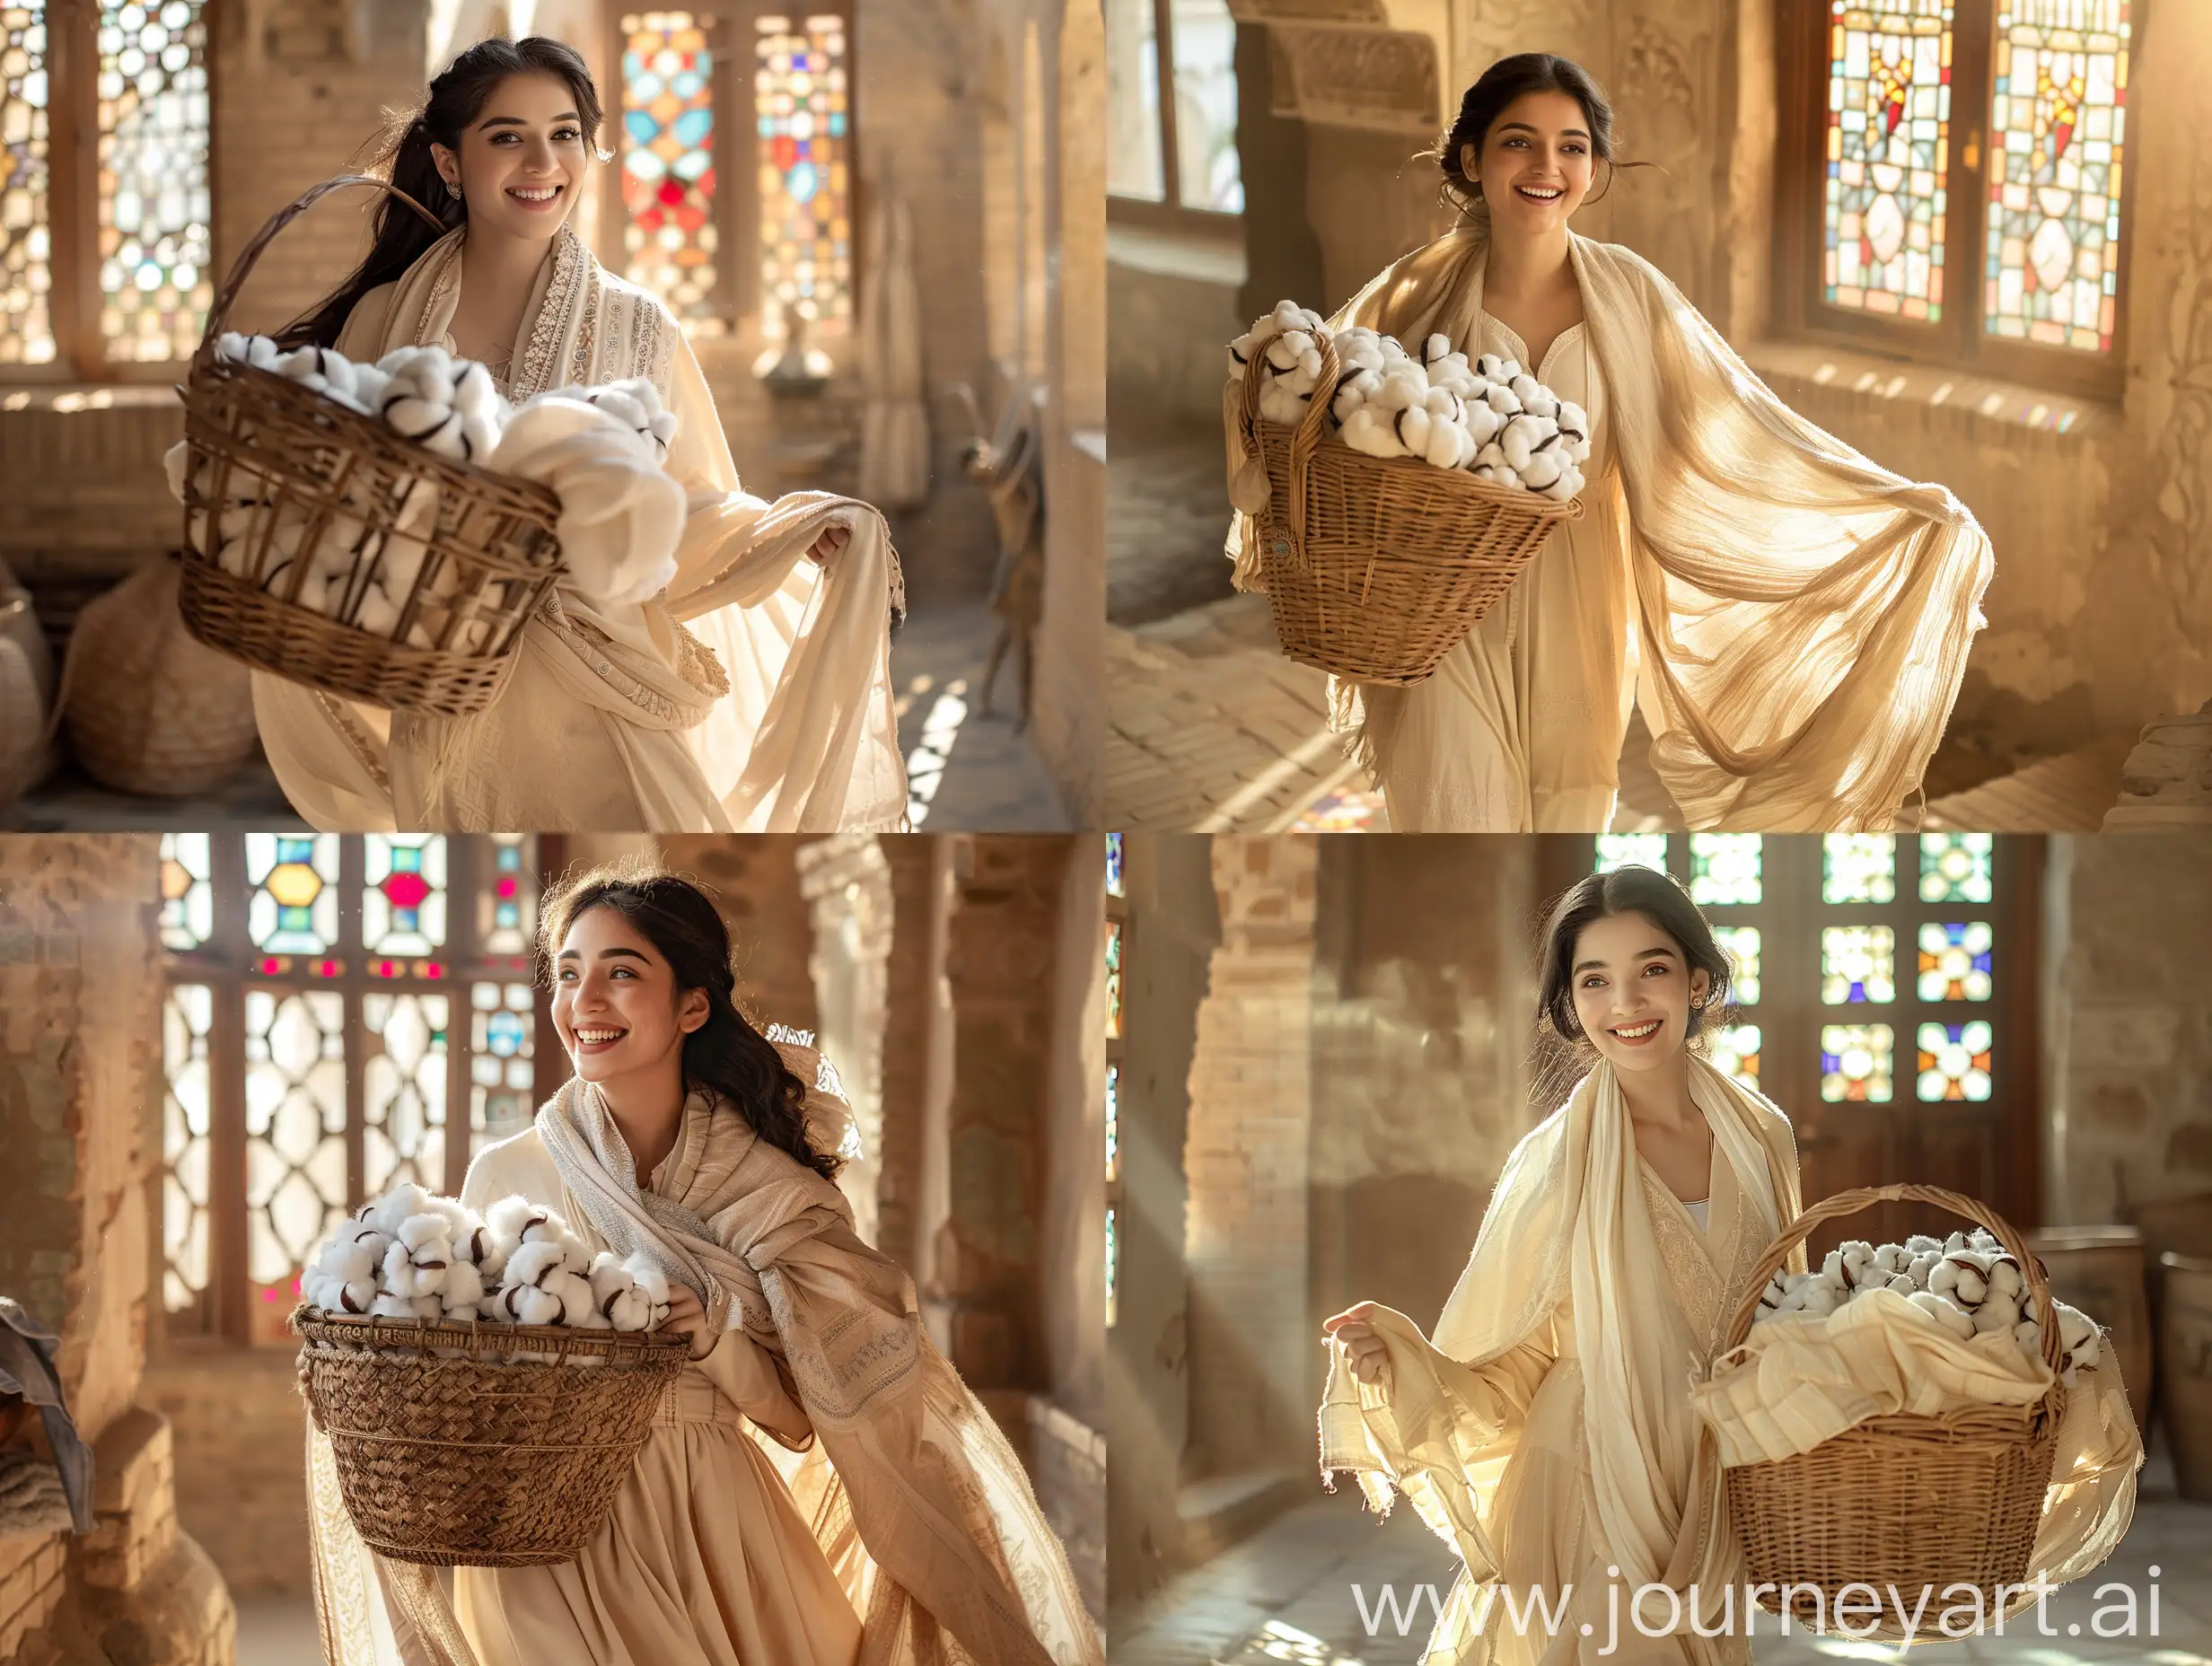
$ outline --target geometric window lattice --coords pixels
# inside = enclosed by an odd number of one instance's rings
[[[1990,1057],[1993,1038],[1992,1025],[1987,1021],[1976,1020],[1960,1025],[1924,1022],[1918,1027],[1918,1096],[1923,1101],[1968,1100],[1987,1101],[1991,1094]]]
[[[1631,865],[1665,872],[1668,835],[1659,834],[1600,834],[1595,837],[1594,873],[1609,873]]]
[[[209,1194],[211,1116],[208,1046],[213,1008],[212,991],[205,985],[172,985],[163,1005],[163,1058],[166,1081],[163,1122],[163,1308],[171,1314],[191,1307],[203,1299],[209,1282]]]
[[[1690,836],[1691,867],[1690,890],[1692,900],[1700,906],[1717,905],[1756,905],[1761,901],[1761,835],[1698,833]]]
[[[393,978],[411,969],[420,975],[437,975],[427,964],[406,967],[394,963],[400,958],[435,956],[446,937],[446,847],[442,836],[369,834],[364,838],[365,858],[362,942],[371,973]]]
[[[1895,899],[1895,836],[1887,834],[1831,834],[1823,836],[1822,901],[1828,904],[1888,904]]]
[[[1918,992],[1922,1001],[1988,1001],[1993,992],[1992,958],[1993,927],[1984,921],[1957,923],[1924,922],[1918,928]]]
[[[1886,1004],[1895,1000],[1894,930],[1889,925],[1848,925],[1821,927],[1822,982],[1821,999],[1827,1004],[1858,1003]]]
[[[2116,318],[2122,161],[2129,36],[2129,0],[2000,0],[1995,29],[1984,327],[1991,335],[2099,353],[2112,347]]]
[[[1105,1103],[1105,1158],[1106,1178],[1110,1183],[1119,1178],[1119,1064],[1111,1062],[1107,1065]]]
[[[1123,834],[1110,831],[1106,836],[1106,888],[1108,895],[1117,897],[1125,896]]]
[[[250,1280],[263,1288],[288,1281],[346,1212],[347,1181],[344,1135],[347,1106],[343,1039],[344,998],[337,990],[294,991],[250,987],[245,991],[247,1180]]]
[[[1825,1101],[1889,1102],[1892,1097],[1892,1030],[1886,1024],[1855,1025],[1831,1024],[1821,1028],[1821,1096]]]
[[[1919,893],[1922,901],[1931,903],[1990,903],[1993,896],[1991,864],[1994,846],[1992,836],[1986,833],[1921,834]]]
[[[0,4],[0,362],[48,363],[57,352],[49,305],[53,282],[50,211],[50,143],[47,29],[44,4]]]
[[[248,881],[255,887],[249,904],[249,931],[253,946],[265,958],[258,969],[271,974],[289,969],[287,956],[325,956],[337,941],[338,905],[338,840],[336,835],[304,836],[247,834]]]
[[[1114,1327],[1118,1315],[1118,1231],[1117,1210],[1110,1206],[1106,1209],[1104,1228],[1105,1323],[1108,1328]]]
[[[626,276],[656,293],[679,320],[689,324],[711,320],[716,280],[715,130],[713,61],[700,19],[690,12],[659,12],[623,18],[622,94],[622,189],[627,216],[623,240],[629,257]]]
[[[527,954],[535,925],[535,890],[523,845],[526,835],[497,835],[491,837],[494,868],[492,887],[480,897],[478,941],[481,951],[488,955],[518,956]]]
[[[400,1181],[412,1180],[434,1194],[443,1188],[448,996],[443,993],[371,992],[363,996],[364,1121],[363,1183],[365,1197],[377,1197]]]
[[[1707,1060],[1716,1070],[1747,1086],[1756,1088],[1759,1084],[1759,1057],[1760,1032],[1758,1024],[1742,1024],[1722,1028],[1715,1033]]]
[[[1715,939],[1734,967],[1729,998],[1737,1004],[1756,1004],[1760,998],[1760,934],[1758,926],[1714,927]]]
[[[1831,8],[1825,147],[1824,299],[1833,306],[1917,320],[1938,320],[1944,300],[1944,235],[1953,44],[1953,7],[1948,0],[1836,0]]]
[[[213,298],[209,175],[209,118],[205,25],[200,0],[168,0],[160,4],[101,4],[99,23],[98,139],[101,328],[110,360],[171,361],[189,358],[198,341]]]
[[[852,256],[848,85],[845,21],[837,15],[809,15],[801,20],[771,15],[758,19],[754,82],[759,153],[760,256],[764,294],[770,302],[763,323],[772,338],[781,333],[783,318],[796,314],[817,334],[842,328],[851,314]]]
[[[189,952],[204,946],[214,931],[209,838],[206,833],[181,833],[163,836],[162,854],[162,937],[165,948],[174,952]]]
[[[530,984],[484,982],[471,985],[472,1047],[470,1095],[472,1129],[494,1139],[503,1138],[528,1123],[536,1109],[533,1100],[534,988]]]
[[[1123,1009],[1122,923],[1110,918],[1105,924],[1106,1034],[1109,1039],[1119,1039],[1122,1034]]]

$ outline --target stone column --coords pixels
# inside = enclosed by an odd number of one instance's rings
[[[857,1153],[839,1176],[864,1241],[876,1243],[879,1225],[878,1193],[882,1172],[882,1061],[887,993],[887,967],[894,921],[891,881],[880,841],[873,834],[842,834],[799,847],[797,856],[801,890],[812,908],[813,929],[809,967],[821,1018],[821,1050],[838,1074],[853,1111]]]

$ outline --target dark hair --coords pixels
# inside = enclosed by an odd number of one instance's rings
[[[1734,970],[1700,911],[1676,879],[1649,867],[1631,865],[1584,878],[1553,901],[1548,910],[1540,940],[1538,1013],[1540,1051],[1566,1052],[1585,1057],[1592,1048],[1575,1011],[1572,976],[1573,954],[1583,929],[1598,919],[1631,913],[1646,916],[1681,950],[1689,971],[1706,971],[1711,980],[1703,1006],[1690,1009],[1686,1036],[1693,1044],[1709,1024],[1724,1024],[1734,1014],[1727,999]],[[1539,1079],[1549,1079],[1550,1070],[1542,1069]]]
[[[1525,93],[1550,91],[1567,93],[1580,103],[1588,124],[1593,159],[1605,163],[1610,172],[1600,196],[1611,186],[1611,171],[1619,166],[1647,166],[1651,163],[1616,163],[1613,108],[1600,85],[1587,71],[1570,59],[1550,53],[1531,52],[1505,57],[1492,63],[1463,95],[1458,115],[1438,144],[1435,154],[1444,177],[1443,197],[1465,218],[1487,225],[1488,211],[1479,183],[1467,176],[1462,160],[1464,146],[1472,143],[1479,153],[1487,135],[1506,108]]]
[[[735,1004],[732,946],[727,926],[710,897],[690,881],[658,867],[604,866],[564,877],[542,900],[538,947],[541,971],[549,988],[554,986],[559,946],[580,916],[601,907],[618,912],[669,961],[679,991],[704,989],[709,999],[709,1017],[682,1043],[682,1066],[688,1085],[712,1089],[733,1104],[761,1138],[826,1178],[835,1179],[843,1158],[817,1150],[809,1140],[803,1107],[809,1085],[787,1068],[781,1055]]]
[[[426,101],[419,111],[387,111],[386,126],[356,155],[350,170],[380,177],[443,218],[448,231],[467,223],[466,200],[452,197],[430,150],[434,141],[458,153],[464,128],[476,120],[496,86],[513,75],[535,74],[557,76],[571,88],[586,144],[601,162],[612,158],[596,147],[603,111],[588,68],[574,48],[550,37],[532,36],[518,40],[490,37],[465,49],[429,83]],[[399,278],[441,235],[411,209],[386,194],[376,208],[373,245],[359,267],[322,303],[283,328],[275,338],[280,346],[334,346],[356,303],[371,290]]]

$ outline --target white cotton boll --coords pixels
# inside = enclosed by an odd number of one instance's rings
[[[1474,466],[1479,469],[1497,469],[1509,466],[1501,444],[1494,441],[1480,446],[1474,460]]]
[[[2016,1302],[2023,1301],[2026,1293],[2026,1282],[2022,1269],[2017,1262],[2006,1256],[1993,1265],[1990,1275],[1990,1289],[1993,1295],[2008,1297]]]
[[[1483,401],[1500,416],[1508,418],[1521,414],[1521,402],[1509,386],[1493,383],[1482,394]]]
[[[563,1306],[556,1294],[532,1285],[510,1285],[503,1290],[500,1300],[502,1308],[510,1322],[528,1326],[558,1324]]]
[[[417,443],[435,453],[458,460],[461,457],[463,443],[461,417],[450,406],[436,404],[395,389],[387,393],[382,414],[388,425],[403,437]]]
[[[1867,1282],[1873,1266],[1874,1251],[1873,1245],[1864,1241],[1849,1241],[1839,1246],[1838,1253],[1847,1286],[1854,1289]]]
[[[1958,1269],[1953,1283],[1954,1294],[1968,1308],[1978,1307],[1988,1296],[1991,1262],[1987,1253],[1969,1250],[1947,1257],[1946,1260]]]
[[[1760,1318],[1769,1317],[1779,1312],[1790,1290],[1784,1275],[1778,1268],[1769,1278],[1760,1300]]]
[[[566,1267],[566,1246],[555,1240],[541,1238],[520,1244],[506,1261],[502,1282],[509,1286],[540,1285],[549,1275]]]
[[[603,1316],[597,1306],[590,1282],[574,1271],[564,1268],[549,1275],[540,1287],[551,1293],[558,1300],[561,1307],[560,1322],[574,1327],[604,1328]]]
[[[413,1298],[383,1290],[376,1295],[369,1310],[369,1316],[373,1318],[413,1320],[420,1318]]]
[[[1508,419],[1494,410],[1486,401],[1478,397],[1470,400],[1465,407],[1464,424],[1478,450],[1494,442]]]
[[[1523,483],[1532,490],[1541,491],[1557,482],[1567,466],[1566,460],[1552,451],[1543,451],[1532,455],[1525,466],[1518,471]]]
[[[459,364],[452,386],[452,406],[465,416],[475,416],[489,420],[496,417],[502,401],[488,371],[480,362],[468,361]]]
[[[1424,404],[1414,404],[1395,412],[1392,418],[1393,426],[1400,443],[1409,455],[1421,456],[1426,449],[1431,425],[1431,417]]]
[[[1310,314],[1294,302],[1285,299],[1277,303],[1269,317],[1278,334],[1305,329]]]
[[[610,1304],[616,1296],[634,1286],[634,1278],[611,1250],[601,1250],[592,1258],[587,1276],[594,1298],[603,1309],[610,1310]]]
[[[2065,1349],[2072,1350],[2095,1333],[2095,1325],[2085,1312],[2064,1302],[2054,1302],[2061,1345]]]
[[[2014,1333],[2015,1341],[2029,1357],[2040,1359],[2042,1348],[2042,1328],[2035,1319],[2023,1319],[2015,1326]]]
[[[1540,489],[1540,495],[1557,502],[1564,503],[1571,501],[1582,489],[1584,483],[1582,476],[1570,466],[1550,486]]]
[[[1803,1293],[1799,1310],[1814,1318],[1828,1318],[1843,1303],[1842,1293],[1833,1285],[1821,1279],[1809,1282]]]
[[[1331,416],[1340,425],[1371,398],[1381,383],[1380,373],[1371,369],[1363,369],[1340,381],[1331,402]]]
[[[550,1219],[550,1212],[540,1208],[519,1192],[499,1199],[486,1211],[485,1218],[496,1241],[505,1243],[511,1250],[524,1242],[526,1231]]]
[[[1532,453],[1545,437],[1539,419],[1526,416],[1515,417],[1507,423],[1497,442],[1503,452],[1506,464],[1518,471],[1526,468]]]
[[[1977,1227],[1971,1230],[1968,1241],[1968,1248],[1985,1252],[2002,1252],[2002,1241],[1986,1228]]]
[[[462,1319],[476,1316],[486,1293],[486,1287],[478,1267],[471,1261],[456,1259],[448,1268],[440,1292],[443,1313],[448,1318]]]
[[[1944,1251],[1946,1256],[1961,1252],[1969,1248],[1966,1232],[1962,1230],[1952,1232],[1945,1240],[1943,1246]]]
[[[1943,1259],[1940,1244],[1931,1240],[1930,1248],[1915,1253],[1905,1270],[1918,1288],[1928,1289],[1931,1272]]]
[[[1473,368],[1486,381],[1508,386],[1513,377],[1520,373],[1520,366],[1511,359],[1490,354],[1481,354],[1475,359]]]
[[[1458,469],[1471,460],[1475,449],[1473,442],[1463,426],[1457,422],[1432,417],[1429,444],[1424,453],[1426,460],[1434,466]]]
[[[1961,1341],[1971,1340],[1975,1333],[1973,1318],[1947,1301],[1927,1292],[1914,1292],[1905,1299],[1929,1315],[1951,1335]]]
[[[414,1266],[411,1251],[406,1244],[396,1240],[388,1246],[382,1269],[381,1286],[385,1293],[411,1299],[421,1294],[432,1293],[435,1287],[434,1276],[426,1276]]]
[[[2008,1333],[2014,1330],[2020,1320],[2021,1310],[2018,1299],[1993,1290],[1976,1310],[1973,1316],[1976,1332],[1979,1334],[2000,1331]]]
[[[1884,1288],[1901,1295],[1909,1295],[1917,1292],[1918,1288],[1909,1276],[1900,1273],[1891,1275],[1886,1285],[1868,1286]]]
[[[1893,1277],[1904,1273],[1910,1260],[1909,1253],[1900,1244],[1883,1244],[1875,1250],[1873,1259],[1874,1267],[1884,1276]]]
[[[1365,454],[1382,458],[1403,456],[1406,452],[1397,434],[1391,416],[1371,401],[1356,408],[1344,424],[1340,435],[1347,445]]]
[[[1940,1253],[1943,1247],[1941,1241],[1927,1233],[1916,1233],[1908,1237],[1903,1247],[1914,1257],[1930,1253]]]
[[[416,1182],[405,1180],[366,1206],[356,1218],[377,1230],[388,1239],[399,1238],[403,1223],[409,1219],[428,1213],[428,1193]]]

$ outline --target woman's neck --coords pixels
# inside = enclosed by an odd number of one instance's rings
[[[1632,1122],[1666,1132],[1681,1132],[1702,1121],[1702,1115],[1690,1096],[1688,1076],[1688,1055],[1680,1055],[1671,1069],[1629,1073],[1616,1070],[1615,1076]]]
[[[648,1076],[635,1074],[598,1083],[600,1092],[633,1159],[636,1182],[641,1191],[649,1188],[651,1176],[677,1144],[687,1093],[680,1066],[672,1073],[656,1070]]]
[[[1533,240],[1501,236],[1492,232],[1483,279],[1485,294],[1509,302],[1546,297],[1572,281],[1568,235],[1564,226]]]
[[[462,250],[462,285],[477,300],[504,299],[518,308],[524,301],[553,245],[551,241],[524,240],[491,230],[480,223],[472,223],[465,234]]]

